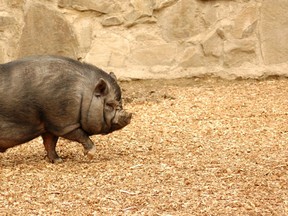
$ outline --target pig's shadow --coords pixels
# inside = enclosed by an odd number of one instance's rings
[[[2,153],[0,153],[0,165],[6,167],[10,166],[14,166],[14,167],[18,165],[29,164],[41,163],[42,160],[42,163],[44,159],[43,155],[42,155],[37,152],[27,155],[23,155],[23,153],[18,153],[16,152],[10,153],[8,149],[6,154],[6,152]]]
[[[82,151],[77,152],[66,150],[60,150],[59,155],[62,159],[64,161],[59,164],[63,164],[68,163],[71,164],[84,164],[103,163],[114,160],[118,160],[126,157],[129,155],[128,152],[120,151],[122,150],[112,148],[107,150],[103,151],[104,150],[99,148],[93,159],[89,159],[84,155]],[[28,154],[18,150],[16,148],[6,150],[8,151],[0,154],[0,166],[9,167],[14,167],[18,165],[51,164],[48,160],[45,151],[40,149],[36,151],[30,152]]]

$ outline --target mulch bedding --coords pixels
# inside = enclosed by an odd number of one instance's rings
[[[57,149],[64,162],[59,164],[51,164],[46,161],[42,140],[38,138],[26,144],[10,149],[0,156],[0,215],[288,215],[288,78],[273,78],[262,80],[242,80],[230,81],[213,78],[193,78],[195,79],[121,82],[126,110],[134,113],[131,124],[122,130],[105,136],[93,136],[92,138],[98,149],[94,159],[90,160],[83,155],[83,150],[80,144],[62,139],[58,143]]]

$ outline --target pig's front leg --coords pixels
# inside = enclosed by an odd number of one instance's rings
[[[69,133],[64,135],[63,137],[70,140],[75,141],[76,141],[82,144],[84,148],[84,154],[88,156],[89,159],[92,159],[94,156],[96,152],[96,148],[94,144],[87,134],[81,129],[79,128]]]

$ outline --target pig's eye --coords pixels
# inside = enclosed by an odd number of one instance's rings
[[[105,107],[108,111],[114,111],[114,104],[107,103]]]

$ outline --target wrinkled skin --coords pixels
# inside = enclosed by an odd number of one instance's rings
[[[68,58],[51,56],[36,56],[0,65],[0,152],[5,152],[7,149],[29,141],[39,136],[42,137],[49,161],[53,163],[62,161],[55,149],[59,137],[79,142],[83,145],[85,154],[91,159],[96,151],[95,146],[89,137],[90,135],[99,134],[107,134],[120,129],[129,124],[132,115],[122,109],[121,91],[113,73],[108,74],[100,69],[91,65],[81,63]]]

